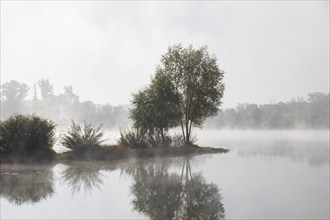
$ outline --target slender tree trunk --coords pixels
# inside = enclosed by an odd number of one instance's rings
[[[163,129],[160,129],[161,137],[164,144],[165,142],[164,132]]]
[[[189,144],[190,139],[189,128],[189,122],[190,121],[186,120],[186,144]]]
[[[190,144],[191,142],[191,135],[192,123],[191,121],[187,121],[186,124],[186,138],[185,140],[186,144]]]
[[[184,126],[182,120],[181,121],[181,126],[183,138],[184,141],[186,141],[185,131],[184,130]]]
[[[189,130],[189,139],[191,139],[190,136],[191,138],[191,131],[192,125],[192,121],[190,121]],[[192,140],[188,140],[190,141]]]

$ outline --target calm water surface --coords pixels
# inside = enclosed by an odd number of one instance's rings
[[[230,148],[230,152],[225,154],[205,155],[191,157],[163,158],[145,160],[99,163],[85,163],[57,164],[53,166],[1,166],[0,187],[1,219],[15,219],[19,218],[30,219],[126,219],[189,219],[193,218],[206,219],[248,219],[329,219],[329,131],[200,131],[198,135],[200,145]]]

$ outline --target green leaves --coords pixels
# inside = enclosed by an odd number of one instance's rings
[[[162,135],[170,128],[181,125],[182,130],[182,134],[187,144],[191,143],[191,126],[201,126],[205,119],[218,113],[224,90],[224,83],[222,82],[224,73],[219,69],[215,56],[209,54],[206,46],[196,49],[190,46],[184,49],[180,43],[169,48],[167,53],[162,56],[161,60],[161,64],[157,67],[155,76],[153,77],[149,86],[133,95],[133,107],[130,113],[135,127],[145,129],[150,133],[158,133]]]
[[[173,83],[171,82],[169,78],[164,75],[161,71],[157,71],[155,76],[152,80],[150,85],[146,88],[133,95],[133,102],[132,100],[133,107],[130,111],[130,116],[133,120],[134,126],[135,128],[144,130],[149,133],[149,137],[157,134],[161,136],[162,141],[165,141],[165,133],[168,129],[179,125],[179,122],[181,117],[181,113],[179,109],[179,95],[175,92]]]
[[[162,57],[160,69],[166,76],[171,79],[180,97],[180,110],[182,114],[181,124],[183,135],[187,144],[191,143],[191,129],[192,125],[197,126],[201,126],[205,119],[216,114],[219,110],[224,90],[224,85],[222,81],[224,73],[218,68],[215,57],[208,54],[206,45],[198,49],[194,49],[191,45],[187,48],[184,48],[180,45],[175,45],[169,48],[168,52]]]
[[[6,120],[0,123],[0,152],[7,154],[16,154],[23,158],[26,154],[31,158],[38,155],[42,157],[50,156],[55,139],[55,127],[56,125],[52,122],[35,115],[15,115],[10,117]],[[43,151],[45,154],[38,154]],[[38,158],[39,160],[44,158]]]
[[[87,123],[85,120],[83,129],[80,125],[77,125],[73,120],[70,128],[67,133],[62,135],[61,140],[61,144],[66,147],[74,151],[86,150],[84,149],[99,147],[100,145],[104,140],[102,140],[103,132],[100,131],[102,126],[96,127],[94,127],[91,123]]]
[[[121,146],[135,148],[143,148],[147,147],[147,143],[145,139],[145,136],[146,132],[141,129],[134,128],[130,130],[128,129],[126,129],[120,128],[120,137],[118,141],[118,144]]]

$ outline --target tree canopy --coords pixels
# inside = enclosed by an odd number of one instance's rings
[[[153,78],[150,86],[144,89],[133,95],[133,99],[132,103],[134,107],[131,109],[130,114],[133,121],[135,127],[151,134],[159,134],[162,140],[165,140],[165,133],[169,128],[174,127],[179,125],[179,121],[181,117],[181,113],[179,110],[179,95],[174,91],[174,86],[170,80],[164,75],[160,72],[157,72],[154,78]]]
[[[168,48],[168,50],[161,58],[160,64],[156,69],[156,73],[151,82],[150,86],[133,95],[131,117],[136,127],[144,127],[148,130],[159,130],[162,134],[164,130],[180,125],[182,129],[182,135],[186,144],[191,144],[191,134],[192,126],[201,126],[207,117],[216,115],[219,111],[224,90],[224,83],[222,82],[224,73],[219,69],[215,56],[209,54],[206,46],[196,49],[191,46],[184,48],[179,44]]]
[[[1,111],[3,115],[4,113],[4,117],[8,117],[11,113],[21,113],[23,106],[23,101],[24,99],[27,95],[28,90],[28,86],[24,83],[20,83],[14,80],[10,80],[12,81],[7,82],[2,85],[2,89],[3,107],[2,105],[1,107]],[[3,106],[6,106],[5,110]]]

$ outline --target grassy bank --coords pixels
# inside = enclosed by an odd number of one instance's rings
[[[202,147],[192,144],[193,140],[186,139],[182,135],[172,137],[165,133],[149,132],[148,134],[146,130],[134,128],[130,130],[121,130],[119,139],[116,145],[104,145],[103,133],[100,126],[95,126],[85,121],[83,125],[76,124],[73,120],[71,126],[68,131],[62,134],[59,140],[63,147],[69,149],[69,152],[57,153],[52,149],[55,142],[55,129],[56,125],[51,121],[35,115],[15,115],[0,123],[0,164],[39,164],[52,163],[60,161],[107,161],[134,158],[146,158],[183,156],[216,153],[224,153],[228,151],[220,148]]]
[[[172,157],[183,156],[189,156],[205,154],[225,153],[229,151],[223,148],[201,147],[196,145],[179,147],[163,148],[157,148],[135,149],[123,147],[116,145],[106,145],[99,148],[93,149],[86,151],[78,152],[74,152],[70,151],[57,154],[55,158],[56,161],[69,161],[82,160],[86,161],[91,160],[98,160],[107,161],[124,159],[133,158],[147,158],[164,157],[168,156]]]
[[[133,158],[140,159],[138,158],[144,159],[151,158],[168,157],[191,156],[205,154],[227,153],[230,150],[222,148],[202,147],[193,145],[177,147],[137,148],[133,148],[116,145],[102,145],[97,147],[88,148],[80,150],[57,153],[52,150],[42,151],[38,151],[28,155],[15,153],[7,154],[0,154],[0,164],[45,164],[62,162],[85,161],[102,161],[107,162],[117,160],[115,161]]]

